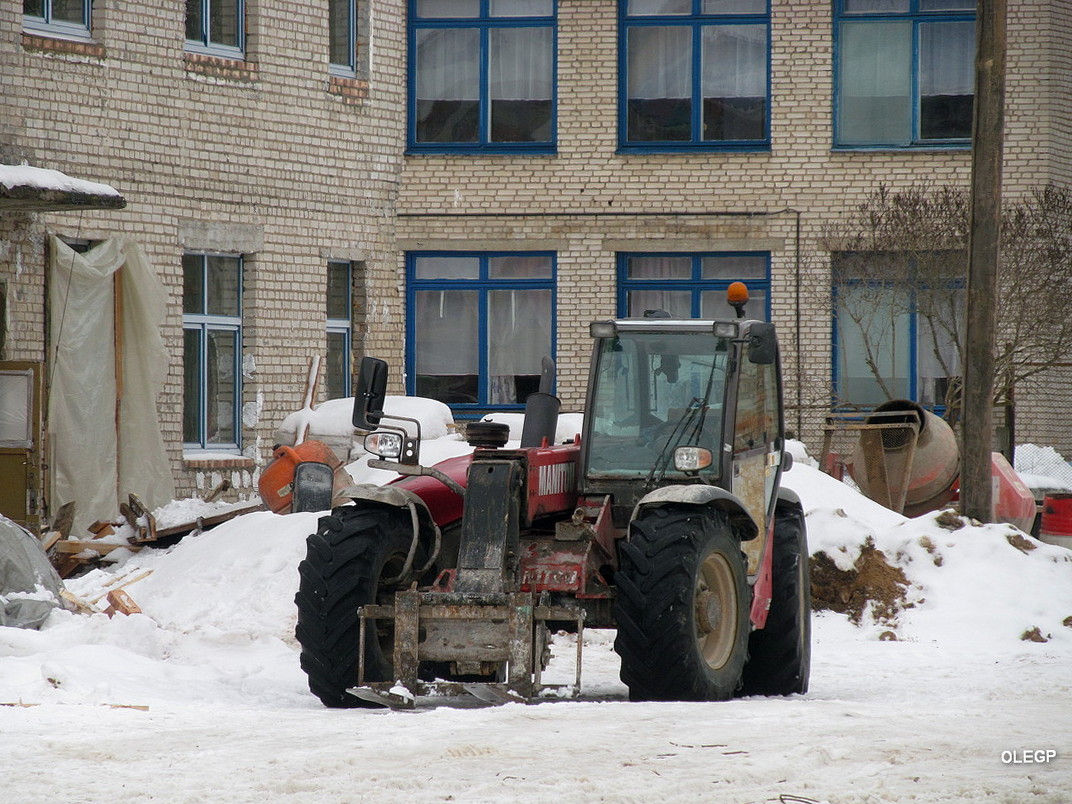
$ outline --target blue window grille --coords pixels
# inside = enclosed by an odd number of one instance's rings
[[[499,153],[525,152],[546,153],[554,152],[556,120],[556,0],[409,0],[409,111],[408,144],[411,152],[444,152],[467,151]]]
[[[748,288],[750,299],[745,309],[746,317],[769,321],[770,258],[767,252],[719,252],[715,253],[623,253],[618,255],[618,311],[620,316],[641,317],[647,310],[663,310],[676,318],[700,318],[709,319],[732,318],[736,313],[726,300],[726,292],[733,281],[743,281]]]
[[[555,307],[555,256],[549,252],[412,252],[407,255],[407,393],[435,399],[451,405],[458,414],[479,415],[488,409],[501,410],[521,409],[528,395],[538,389],[543,356],[554,357]]]
[[[834,147],[866,148],[970,147],[974,83],[975,25],[976,0],[835,0],[835,48]]]
[[[34,32],[82,39],[89,38],[91,27],[91,0],[23,0],[24,29]]]
[[[234,59],[244,59],[245,43],[245,0],[186,0],[186,35],[185,50]]]
[[[327,318],[327,356],[325,379],[327,395],[330,399],[345,398],[351,396],[352,356],[352,311],[353,299],[352,288],[353,276],[351,263],[344,261],[328,261],[327,268],[326,314]]]
[[[357,64],[357,0],[329,0],[329,62],[331,74],[343,77],[352,77],[356,74]]]
[[[685,149],[760,149],[769,147],[770,115],[770,16],[768,0],[620,0],[619,139],[621,148],[654,151]]]
[[[241,418],[242,380],[241,363],[242,341],[242,258],[234,255],[202,254],[183,254],[183,326],[184,348],[183,442],[186,449],[208,449],[239,450],[241,443]]]

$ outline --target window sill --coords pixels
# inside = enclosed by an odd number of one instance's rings
[[[368,81],[354,77],[347,77],[335,75],[329,75],[328,93],[339,97],[345,101],[356,104],[362,103],[368,96]]]
[[[22,45],[25,50],[52,54],[78,56],[95,59],[102,60],[106,57],[106,49],[101,45],[91,40],[58,33],[53,34],[42,31],[22,31]]]
[[[954,142],[943,144],[936,143],[928,144],[888,145],[833,145],[830,150],[834,153],[928,153],[963,152],[971,152],[971,141],[965,142]]]
[[[405,153],[406,156],[557,156],[557,146],[544,144],[517,147],[489,146],[436,146],[414,145],[410,144]]]
[[[206,76],[234,82],[249,83],[257,82],[258,76],[258,71],[255,63],[242,60],[186,51],[184,55],[184,67],[188,73]]]
[[[665,155],[684,154],[747,153],[771,153],[771,146],[769,142],[759,142],[755,143],[710,144],[700,143],[683,143],[678,145],[661,143],[651,144],[619,144],[618,153],[625,155],[638,154],[642,155],[661,154]]]
[[[183,465],[185,469],[196,470],[253,469],[255,465],[253,459],[240,455],[221,452],[188,452],[183,454]]]

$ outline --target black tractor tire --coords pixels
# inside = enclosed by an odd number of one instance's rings
[[[631,524],[629,537],[621,543],[615,605],[617,632],[615,648],[621,659],[620,679],[628,686],[630,700],[689,701],[727,700],[737,691],[745,661],[749,628],[750,596],[743,553],[723,513],[691,506],[661,506],[648,508]]]
[[[390,603],[394,592],[407,587],[414,578],[411,570],[409,576],[387,585],[403,570],[413,536],[409,518],[393,509],[361,505],[338,507],[318,521],[317,531],[307,538],[307,556],[299,565],[299,588],[295,598],[298,614],[295,634],[301,646],[300,665],[307,675],[310,689],[327,707],[340,708],[374,706],[346,692],[358,682],[360,635],[359,608],[370,603]],[[364,681],[393,681],[393,628],[382,622],[374,625],[370,620],[366,629]],[[424,562],[423,552],[418,548],[413,564],[418,567]]]
[[[749,658],[744,670],[741,695],[776,696],[806,693],[809,685],[811,654],[811,601],[809,555],[803,510],[797,505],[779,505],[776,511],[772,564],[772,599],[765,627],[752,632],[749,642]]]

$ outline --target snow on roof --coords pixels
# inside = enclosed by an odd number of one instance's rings
[[[21,186],[45,190],[54,190],[87,194],[119,197],[120,193],[110,185],[77,179],[55,170],[24,165],[0,165],[0,183],[8,189]]]

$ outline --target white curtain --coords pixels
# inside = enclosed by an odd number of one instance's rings
[[[946,22],[920,25],[920,92],[922,96],[964,96],[974,94],[974,22]]]
[[[704,97],[714,98],[764,97],[766,93],[766,60],[767,38],[765,25],[735,25],[731,26],[706,26],[703,31],[703,80],[702,87]]]
[[[638,26],[630,29],[628,35],[628,95],[633,99],[691,98],[691,63],[692,55],[691,30],[684,26]]]
[[[478,308],[479,298],[477,291],[461,290],[425,291],[416,292],[416,335],[415,339],[416,373],[420,375],[477,375],[479,370]]]
[[[166,378],[168,359],[159,328],[166,315],[166,293],[138,245],[126,237],[104,241],[84,254],[78,254],[59,239],[51,235],[49,308],[51,361],[48,427],[52,450],[52,509],[72,500],[77,503],[75,534],[96,520],[114,518],[118,513],[118,501],[133,491],[152,509],[174,498],[174,485],[157,415],[156,397]],[[116,327],[113,276],[118,270],[122,317]],[[115,343],[117,332],[121,343],[118,367]]]
[[[446,29],[424,29],[417,32],[417,69],[416,92],[418,100],[479,100],[479,31],[474,28],[450,28]]]
[[[690,280],[692,276],[692,258],[687,256],[645,256],[643,257],[629,257],[628,262],[628,279],[673,279]]]
[[[540,373],[542,356],[550,356],[551,342],[551,291],[542,289],[519,289],[515,290],[496,290],[488,292],[488,332],[489,374],[494,375],[531,375]]]
[[[548,100],[552,97],[553,59],[551,28],[495,28],[490,31],[490,97],[494,100]]]

